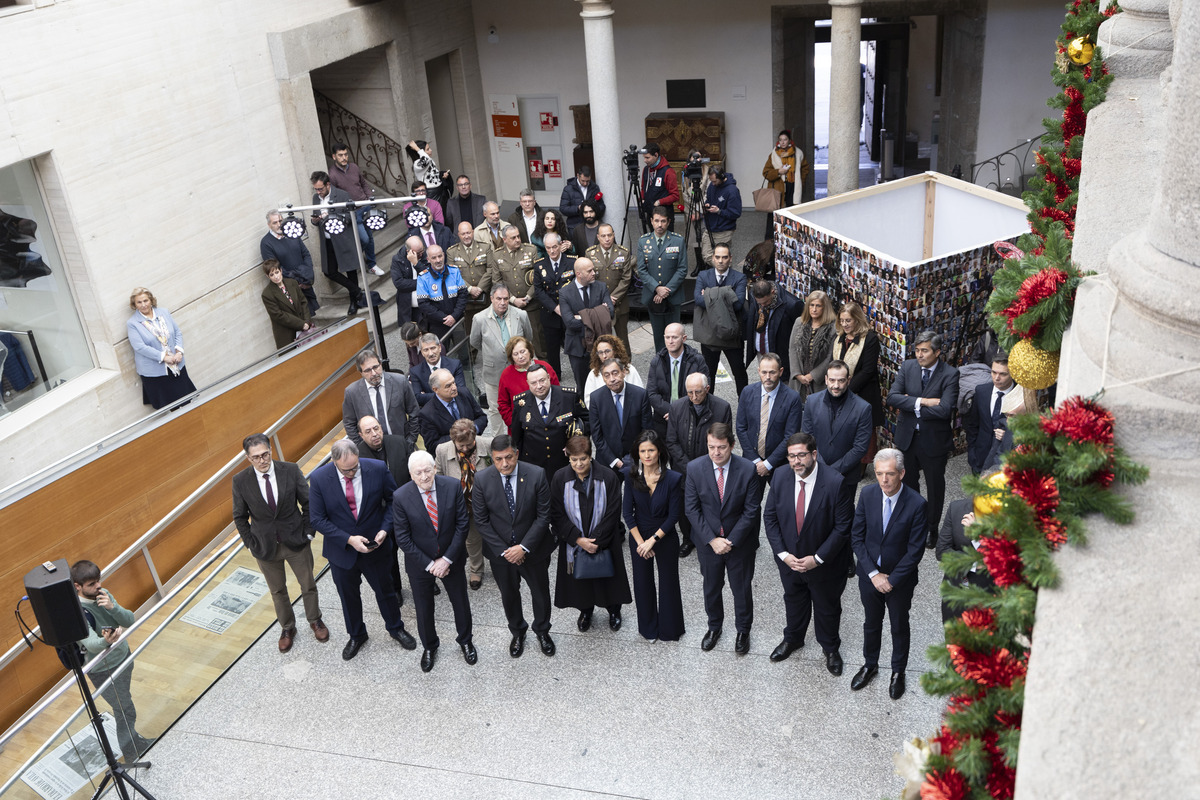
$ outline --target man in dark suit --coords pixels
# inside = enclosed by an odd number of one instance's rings
[[[595,390],[589,399],[589,422],[595,449],[595,459],[618,472],[630,459],[634,441],[641,432],[652,427],[653,420],[648,397],[644,389],[625,381],[623,368],[617,359],[608,359],[601,366],[601,376],[606,386]]]
[[[732,411],[729,403],[711,393],[708,376],[703,372],[694,372],[686,377],[686,395],[671,403],[667,422],[666,445],[672,469],[686,476],[687,465],[694,459],[707,455],[707,432],[712,423],[723,423],[732,427],[733,423]],[[679,557],[684,558],[696,548],[691,540],[691,526],[685,514],[680,517],[681,540]]]
[[[801,423],[801,430],[815,437],[822,461],[844,478],[843,490],[852,506],[856,486],[861,472],[861,461],[868,451],[873,429],[872,410],[868,402],[849,391],[849,370],[844,361],[834,360],[828,366],[824,377],[826,389],[810,395],[805,402]]]
[[[434,396],[417,414],[421,435],[424,441],[426,450],[433,452],[439,444],[449,440],[450,428],[455,421],[462,418],[470,419],[475,423],[477,434],[482,434],[487,426],[487,416],[478,403],[468,392],[459,392],[459,388],[451,372],[445,369],[433,371],[430,377],[430,381]]]
[[[698,343],[707,368],[710,384],[715,382],[721,355],[725,354],[738,394],[748,385],[746,366],[744,336],[745,303],[747,280],[743,273],[731,268],[732,261],[730,245],[718,242],[713,249],[713,268],[701,271],[697,276],[694,289],[695,309],[693,337]],[[717,324],[727,313],[736,327],[728,331],[721,331]]]
[[[591,259],[584,257],[576,260],[574,267],[575,277],[562,288],[559,298],[565,332],[564,350],[567,354],[571,364],[577,391],[581,393],[586,383],[590,363],[589,351],[585,343],[586,327],[582,314],[583,310],[606,307],[611,318],[615,307],[607,285],[603,282],[597,282],[595,264]]]
[[[792,329],[797,318],[803,310],[803,306],[771,281],[757,280],[751,286],[751,294],[755,301],[746,317],[746,365],[750,364],[756,356],[766,353],[781,353],[782,382],[786,384],[790,378],[789,352]]]
[[[426,333],[419,338],[419,346],[423,360],[411,368],[408,376],[419,405],[423,407],[434,395],[429,379],[433,371],[445,368],[451,372],[460,391],[464,394],[468,391],[462,366],[460,361],[443,355],[443,347],[438,335],[431,333]]]
[[[787,437],[801,428],[802,402],[798,394],[783,382],[781,376],[781,358],[773,353],[766,353],[760,359],[758,369],[760,381],[747,386],[739,398],[736,419],[737,434],[743,456],[753,462],[759,477],[766,479],[772,470],[787,463]]]
[[[688,465],[685,486],[685,513],[691,524],[691,535],[700,562],[708,627],[701,646],[704,651],[712,650],[721,635],[724,616],[722,593],[727,572],[734,602],[736,631],[735,652],[742,656],[749,652],[749,636],[753,621],[752,583],[759,540],[759,515],[763,486],[752,463],[746,459],[733,454],[734,431],[728,424],[716,423],[710,427],[707,436],[708,455],[692,460]]]
[[[940,360],[942,337],[930,331],[923,331],[915,337],[914,359],[906,360],[896,374],[886,402],[898,411],[893,442],[904,453],[905,469],[904,483],[916,491],[920,491],[920,474],[924,473],[928,506],[926,518],[927,530],[926,548],[932,549],[935,545],[945,496],[945,467],[953,449],[952,416],[957,404],[959,388],[959,372],[956,368]]]
[[[283,217],[278,210],[270,210],[267,214],[268,233],[264,235],[260,241],[260,256],[263,261],[274,260],[278,261],[285,278],[296,280],[308,303],[310,314],[314,314],[320,306],[318,302],[312,285],[315,278],[314,268],[311,255],[302,239],[295,239],[284,236],[282,232]]]
[[[434,245],[439,246],[443,252],[451,247],[456,241],[455,236],[450,229],[443,224],[437,222],[429,210],[421,205],[412,205],[405,212],[405,220],[408,226],[405,238],[418,237],[426,249]]]
[[[358,430],[362,440],[358,447],[359,459],[374,459],[385,463],[398,487],[402,487],[411,480],[408,468],[408,460],[410,453],[405,438],[391,434],[384,435],[380,424],[376,418],[368,415],[361,418],[358,423]],[[392,565],[391,570],[397,596],[403,606],[403,582],[400,572],[398,552],[397,558]]]
[[[469,177],[461,173],[456,180],[456,192],[445,204],[444,212],[446,225],[451,231],[458,231],[461,222],[469,222],[472,228],[483,223],[485,219],[483,207],[487,200],[486,196],[472,192],[472,185]]]
[[[775,555],[783,586],[786,620],[783,640],[770,655],[771,662],[782,661],[803,645],[809,621],[813,620],[816,639],[822,647],[829,673],[840,676],[844,666],[840,651],[841,596],[845,588],[850,558],[849,534],[853,516],[853,499],[842,491],[842,475],[831,468],[818,456],[817,440],[810,434],[800,431],[787,439],[787,457],[791,468],[774,471],[764,513],[765,534]]]
[[[524,580],[529,588],[534,618],[532,627],[544,655],[554,656],[556,648],[550,634],[551,603],[549,577],[549,560],[555,544],[549,529],[550,501],[549,484],[542,469],[530,463],[518,463],[519,455],[508,435],[501,434],[492,440],[491,449],[492,465],[477,473],[472,494],[472,503],[475,521],[482,535],[485,552],[491,563],[512,637],[509,654],[515,659],[523,654],[528,625],[523,616],[519,581]]]
[[[944,554],[950,550],[970,553],[974,551],[976,543],[966,536],[965,529],[976,521],[973,506],[974,499],[970,497],[953,501],[948,504],[940,530],[934,556],[941,562]],[[943,564],[946,583],[956,586],[975,586],[986,589],[992,588],[994,584],[986,568],[981,564],[976,564],[963,574],[951,574]],[[944,623],[961,615],[963,609],[942,600],[942,619]]]
[[[877,483],[866,486],[860,494],[851,531],[851,542],[857,561],[860,595],[864,608],[864,664],[852,679],[851,690],[863,689],[877,675],[884,612],[888,614],[892,641],[892,672],[888,695],[895,700],[904,694],[910,642],[909,611],[916,584],[926,529],[926,502],[917,491],[904,484],[905,458],[902,452],[887,447],[875,454],[874,466]]]
[[[568,465],[568,459],[564,451],[567,439],[574,435],[587,435],[587,412],[575,390],[568,387],[553,386],[544,365],[534,362],[525,373],[530,389],[513,399],[512,433],[513,446],[519,452],[521,461],[537,464],[551,477],[561,468]]]
[[[356,358],[356,365],[363,380],[354,382],[345,388],[343,403],[343,425],[347,436],[358,445],[362,440],[357,427],[358,420],[367,415],[374,416],[381,424],[384,434],[404,435],[410,453],[416,449],[416,440],[419,432],[416,417],[418,406],[413,390],[405,376],[394,373],[384,373],[378,356],[371,350],[363,350]]]
[[[394,491],[392,510],[397,545],[404,554],[405,566],[412,589],[419,636],[423,649],[420,665],[423,672],[429,672],[433,667],[439,643],[434,621],[434,588],[439,577],[445,586],[454,614],[458,642],[468,665],[476,664],[477,654],[472,642],[472,621],[465,574],[466,551],[465,545],[469,524],[468,510],[460,482],[452,478],[436,475],[434,458],[427,452],[418,451],[410,457],[408,468],[414,480]]]
[[[429,268],[425,253],[425,247],[420,236],[408,236],[404,244],[393,257],[390,268],[390,277],[396,289],[397,325],[402,327],[413,319],[415,307],[413,300],[419,274]]]
[[[563,349],[565,330],[559,300],[560,289],[573,280],[576,257],[563,254],[565,246],[559,234],[548,232],[543,239],[546,256],[538,259],[533,265],[534,281],[534,291],[541,307],[540,313],[546,350],[545,359],[558,375],[562,374],[560,355]]]
[[[698,351],[686,344],[687,338],[684,326],[680,323],[670,323],[663,331],[665,347],[653,356],[649,366],[646,381],[646,389],[650,401],[656,429],[660,436],[665,438],[666,434],[671,404],[686,395],[685,383],[689,374],[706,370],[705,362]]]
[[[297,464],[271,460],[269,438],[259,432],[244,438],[243,447],[250,467],[234,476],[232,483],[233,520],[246,547],[255,558],[267,584],[281,630],[279,652],[290,651],[296,632],[295,617],[286,583],[284,564],[288,565],[300,586],[307,620],[318,641],[328,641],[329,633],[322,619],[314,573],[314,563],[310,544],[314,534],[309,518],[309,486]]]
[[[318,236],[321,242],[322,271],[330,280],[346,288],[349,294],[350,304],[346,315],[354,315],[358,309],[367,307],[366,297],[359,285],[359,263],[356,222],[353,214],[342,207],[312,212],[311,220],[318,230]],[[311,173],[310,178],[314,192],[312,205],[330,206],[350,202],[352,198],[345,192],[331,185],[329,176],[324,170]],[[326,230],[324,222],[331,217],[341,217],[344,226],[341,232],[334,234]]]
[[[966,432],[968,447],[968,463],[973,473],[978,475],[987,467],[991,453],[1004,438],[1007,428],[1006,420],[1002,410],[1006,398],[1010,392],[1019,388],[1012,379],[1008,366],[1007,356],[1001,352],[991,363],[991,379],[976,386],[974,390],[972,409],[963,417],[963,426]]]
[[[349,640],[342,653],[344,661],[354,658],[368,638],[362,614],[360,583],[364,576],[373,590],[389,634],[406,649],[415,649],[415,641],[405,629],[390,567],[396,561],[391,502],[397,486],[384,464],[370,459],[359,460],[356,445],[349,438],[335,441],[331,449],[331,461],[313,470],[310,481],[311,517],[313,526],[323,535],[322,553],[329,563],[333,580],[341,599]]]

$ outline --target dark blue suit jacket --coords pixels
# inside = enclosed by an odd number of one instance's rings
[[[605,385],[594,390],[589,400],[589,420],[595,448],[595,461],[611,468],[613,460],[620,459],[624,461],[629,459],[635,439],[642,431],[653,428],[653,419],[646,389],[626,381],[623,404],[623,424],[618,418],[612,392]]]
[[[744,457],[750,460],[765,459],[775,469],[787,463],[787,437],[801,429],[803,407],[800,395],[781,381],[770,413],[769,428],[766,439],[766,454],[758,453],[757,446],[760,423],[761,400],[761,382],[752,383],[743,390],[739,398],[736,416],[736,433]]]
[[[861,458],[867,453],[873,429],[872,410],[870,404],[847,389],[844,405],[836,420],[832,420],[828,391],[823,390],[809,396],[805,402],[800,429],[815,436],[820,458],[843,476],[858,475]]]
[[[781,359],[782,374],[781,382],[786,384],[791,377],[790,356],[790,342],[793,326],[803,309],[803,305],[782,288],[777,288],[779,304],[767,321],[767,351],[776,353]],[[757,354],[757,333],[756,329],[759,308],[752,298],[746,305],[746,364],[751,363]]]
[[[851,534],[852,550],[857,557],[859,575],[865,578],[872,571],[877,570],[886,574],[894,589],[917,584],[919,563],[923,556],[926,531],[926,501],[917,491],[902,485],[886,532],[882,526],[883,492],[877,483],[862,488],[855,514]]]
[[[469,527],[468,510],[459,480],[443,476],[435,476],[434,488],[438,514],[438,528],[435,532],[422,494],[414,481],[396,490],[393,496],[392,507],[396,544],[405,555],[406,568],[423,571],[436,559],[444,557],[452,562],[453,566],[460,569],[464,563],[466,538]]]
[[[449,440],[449,431],[455,420],[441,400],[436,397],[419,410],[417,416],[420,432],[425,444],[425,449],[431,453],[435,451],[437,446]],[[488,424],[487,416],[473,396],[461,390],[455,400],[461,418],[471,419],[475,424],[477,434],[482,435]]]
[[[764,525],[766,536],[775,556],[785,551],[799,558],[812,555],[820,558],[821,566],[802,575],[809,582],[845,577],[850,561],[850,530],[853,517],[852,496],[842,493],[843,477],[822,461],[818,461],[815,487],[809,500],[801,531],[796,531],[796,506],[794,502],[796,486],[796,474],[791,467],[774,471],[770,483],[771,489],[764,508]]]
[[[309,476],[310,490],[310,519],[313,527],[323,535],[322,555],[331,563],[344,569],[352,568],[360,554],[347,543],[350,535],[360,535],[372,540],[381,530],[389,534],[373,554],[394,558],[394,554],[393,520],[390,507],[396,484],[385,463],[372,459],[359,459],[362,482],[362,498],[356,519],[350,512],[346,496],[344,482],[334,463],[329,462],[315,469]]]
[[[951,427],[952,414],[957,405],[959,389],[959,372],[956,368],[940,360],[925,389],[921,388],[922,369],[914,358],[904,361],[896,375],[887,398],[887,403],[898,411],[894,439],[895,447],[906,451],[910,446],[918,421],[924,438],[931,437],[931,447],[949,451],[953,446],[953,437]],[[941,398],[937,406],[922,407],[919,421],[914,412],[918,398]]]
[[[744,320],[746,289],[747,280],[744,273],[731,268],[728,272],[726,278],[728,283],[724,284],[732,288],[735,296],[734,307],[740,318]],[[697,275],[694,289],[694,302],[697,307],[705,308],[705,300],[702,294],[705,289],[715,287],[717,283],[715,269],[707,269],[702,271]]]
[[[758,548],[760,522],[759,513],[763,491],[763,486],[751,461],[733,454],[727,466],[723,503],[717,488],[713,462],[708,455],[693,459],[688,465],[685,486],[685,513],[692,526],[691,538],[697,547],[707,546],[723,527],[727,538],[733,547]]]
[[[992,413],[992,395],[994,388],[992,381],[988,380],[975,387],[974,392],[972,409],[962,420],[967,436],[968,446],[968,460],[970,468],[977,474],[982,471],[988,461],[988,457],[997,442],[993,432],[996,427],[1008,428],[1002,416],[999,425],[993,424]]]
[[[429,379],[433,368],[423,358],[420,363],[412,367],[409,373],[410,383],[415,393],[419,405],[424,406],[434,395]],[[460,395],[468,392],[464,373],[460,361],[443,355],[441,359],[441,367],[451,371],[455,381],[459,386]]]

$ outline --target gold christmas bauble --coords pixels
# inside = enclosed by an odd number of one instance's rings
[[[1094,46],[1089,37],[1083,36],[1072,40],[1067,47],[1067,55],[1074,64],[1082,66],[1088,64],[1092,61],[1094,53]]]
[[[1020,340],[1009,353],[1009,367],[1012,378],[1023,387],[1036,390],[1046,389],[1056,382],[1059,367],[1060,355],[1059,351],[1051,352],[1038,349],[1026,340]]]
[[[998,491],[985,493],[974,497],[973,502],[974,511],[977,517],[987,516],[1000,510],[1001,506],[1002,489],[1008,484],[1008,476],[1003,472],[996,472],[986,479],[986,485]]]

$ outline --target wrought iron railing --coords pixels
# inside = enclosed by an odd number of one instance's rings
[[[971,165],[971,182],[1019,198],[1028,187],[1028,179],[1035,174],[1036,167],[1031,158],[1032,150],[1040,144],[1043,135],[1038,134],[997,155]]]
[[[351,161],[357,164],[367,181],[392,196],[406,196],[409,183],[404,145],[391,138],[385,133],[321,93],[314,93],[326,153],[334,142],[344,142],[349,148]]]

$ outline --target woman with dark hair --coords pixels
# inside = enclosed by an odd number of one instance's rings
[[[771,281],[775,280],[775,246],[773,241],[769,239],[754,246],[747,254],[742,265],[742,271],[750,284],[757,280],[766,280]]]
[[[872,439],[868,452],[863,459],[864,466],[872,461],[876,450],[876,428],[884,423],[884,417],[881,386],[878,368],[880,349],[879,337],[871,327],[861,307],[856,302],[849,302],[841,306],[838,316],[838,333],[832,345],[831,357],[846,362],[850,372],[849,390],[871,404],[873,422]]]
[[[790,130],[785,129],[779,132],[775,146],[768,156],[762,172],[764,178],[770,187],[780,192],[782,209],[803,201],[800,196],[803,192],[803,182],[810,170],[808,162],[802,153],[794,146]],[[767,238],[773,238],[773,214],[767,214]]]
[[[824,375],[826,367],[833,358],[831,348],[836,337],[836,316],[832,302],[824,291],[815,290],[807,296],[803,312],[794,325],[789,347],[791,371],[793,375],[790,385],[804,400],[811,394],[824,389]]]
[[[270,281],[261,293],[261,299],[271,321],[274,339],[277,349],[284,347],[314,328],[308,304],[301,291],[298,283],[293,279],[284,277],[279,262],[273,259],[268,259],[261,264],[264,273]]]
[[[450,171],[440,171],[434,159],[432,147],[425,140],[410,140],[405,149],[413,164],[414,177],[418,181],[424,182],[429,198],[436,199],[443,207],[449,196],[449,188],[452,183],[452,177]]]
[[[136,371],[141,378],[143,393],[143,403],[159,409],[172,404],[197,390],[186,371],[181,331],[167,309],[158,307],[155,297],[148,288],[138,287],[131,292],[129,304],[134,313],[127,322],[127,336],[134,353]]]
[[[534,345],[523,336],[512,336],[506,347],[506,354],[509,365],[505,367],[499,378],[497,408],[511,435],[513,399],[529,389],[526,373],[528,369],[535,361],[546,369],[552,385],[559,385],[559,376],[547,362],[534,358]]]
[[[577,608],[580,612],[576,626],[583,633],[590,628],[595,605],[603,606],[609,611],[609,628],[616,632],[622,625],[621,606],[632,602],[622,546],[624,531],[621,522],[620,482],[614,471],[592,460],[592,440],[584,435],[569,438],[565,448],[570,464],[554,473],[550,485],[551,523],[555,538],[560,542],[554,604],[558,608]],[[607,577],[579,578],[576,573],[581,562],[596,556],[611,565],[611,575]]]
[[[541,258],[547,258],[547,252],[544,245],[545,234],[552,232],[558,234],[563,245],[563,253],[571,252],[572,244],[569,238],[565,218],[557,209],[545,209],[538,221],[530,238],[530,243],[536,247]]]
[[[664,442],[653,429],[642,432],[635,441],[633,450],[637,462],[624,467],[626,486],[623,503],[625,523],[630,532],[631,560],[640,634],[648,640],[676,641],[685,633],[679,575],[679,556],[680,542],[674,526],[682,517],[683,475],[664,467],[667,456]],[[658,592],[655,592],[655,564],[658,572]]]
[[[636,367],[631,364],[628,352],[623,342],[616,336],[609,334],[603,334],[597,338],[593,345],[590,361],[590,366],[585,383],[582,396],[586,404],[594,390],[605,385],[600,375],[601,364],[610,358],[616,358],[621,364],[625,372],[625,381],[644,388],[645,384]]]

